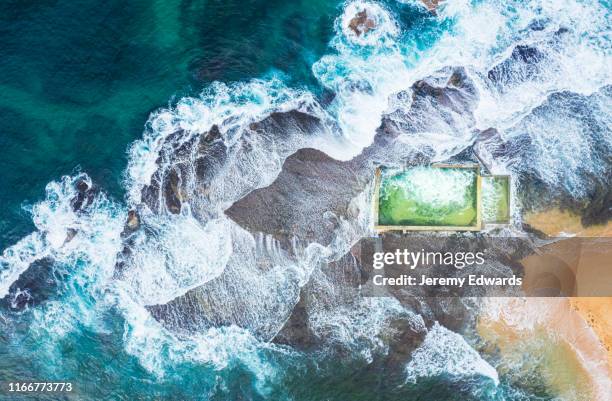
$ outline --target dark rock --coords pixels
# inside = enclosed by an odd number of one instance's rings
[[[326,246],[332,239],[336,225],[335,216],[349,216],[349,202],[363,190],[372,174],[357,174],[351,163],[338,161],[315,149],[301,149],[285,160],[282,171],[271,186],[253,191],[226,210],[226,214],[235,221],[252,232],[268,233],[282,242],[294,236],[306,242],[317,242]]]
[[[427,333],[427,327],[415,324],[412,320],[405,318],[395,318],[390,323],[386,333],[386,341],[388,342],[389,350],[387,362],[388,367],[395,368],[405,366],[406,362],[410,360],[411,353],[419,347],[422,343]]]
[[[189,202],[199,219],[206,221],[206,211],[230,201],[224,213],[254,237],[271,237],[276,240],[288,264],[297,262],[293,243],[329,245],[335,239],[342,220],[354,222],[358,212],[351,203],[371,186],[376,166],[424,163],[429,162],[429,153],[415,151],[397,137],[431,131],[430,121],[434,117],[436,128],[443,124],[451,130],[458,119],[471,120],[478,94],[472,81],[463,68],[447,68],[413,85],[412,90],[396,94],[394,115],[385,116],[372,144],[351,161],[338,161],[318,150],[300,146],[319,133],[330,135],[330,129],[314,116],[296,111],[272,114],[264,120],[250,124],[247,130],[236,134],[240,139],[229,148],[215,129],[178,147],[168,145],[159,163],[160,168],[143,200],[155,211],[158,204]],[[334,342],[327,329],[312,321],[314,313],[336,313],[363,305],[359,287],[369,276],[361,267],[355,249],[337,260],[323,261],[315,267],[304,287],[290,274],[277,284],[278,276],[268,276],[276,264],[267,251],[257,248],[253,254],[245,255],[237,248],[221,275],[166,303],[147,307],[153,316],[173,331],[197,331],[212,327],[236,325],[247,328],[259,338],[306,349],[328,342]],[[407,311],[405,316],[389,316],[389,335],[384,340],[398,353],[397,361],[406,357],[424,336],[423,330],[411,325]],[[254,190],[260,181],[242,181],[251,156],[254,151],[274,151],[271,156],[283,158],[282,168],[273,182]],[[217,186],[225,179],[238,188],[228,196]],[[417,307],[412,296],[401,301],[410,311]],[[429,309],[430,316],[443,315]],[[129,264],[129,251],[123,259]],[[267,160],[257,159],[260,164]]]
[[[314,273],[308,283],[301,289],[299,301],[293,309],[290,317],[273,340],[276,343],[288,345],[306,350],[322,342],[321,333],[317,331],[310,321],[310,315],[315,309],[331,311],[335,308],[342,307],[347,308],[359,301],[359,285],[363,282],[359,263],[357,259],[349,252],[340,259],[325,265]]]
[[[466,150],[473,154],[483,168],[484,172],[488,174],[494,173],[492,170],[494,160],[501,155],[509,156],[510,151],[505,142],[502,138],[499,131],[494,128],[489,128],[478,133],[473,145]]]
[[[264,252],[256,251],[254,255],[249,255],[248,266],[245,267],[244,254],[234,254],[221,275],[164,304],[146,306],[152,316],[173,331],[199,332],[212,327],[235,326],[247,329],[255,336],[264,341],[270,341],[281,328],[283,323],[288,319],[299,297],[299,288],[297,278],[289,277],[278,277],[270,264],[270,257]],[[278,301],[284,299],[283,303]]]
[[[140,218],[137,211],[135,210],[129,210],[127,220],[125,226],[125,232],[126,232],[130,233],[138,230],[140,226]]]
[[[536,108],[515,126],[508,129],[508,140],[504,147],[509,154],[501,156],[521,176],[519,194],[523,208],[528,211],[547,210],[552,207],[568,210],[581,216],[584,225],[603,224],[612,218],[612,207],[610,189],[612,185],[612,147],[606,137],[609,133],[609,129],[599,116],[606,115],[612,92],[608,86],[589,96],[568,92],[552,93],[545,102]],[[567,140],[570,144],[581,143],[583,148],[575,150],[578,153],[584,153],[588,156],[566,154],[561,157],[551,153],[555,149],[550,145],[549,141],[558,141],[561,147]],[[556,126],[567,126],[567,131],[557,132]],[[547,160],[546,171],[539,162],[543,159]]]
[[[48,257],[33,262],[19,277],[9,288],[9,292],[4,298],[0,299],[0,307],[14,311],[19,311],[39,305],[53,297],[58,292],[58,282],[64,279],[64,275],[55,269],[53,258]]]
[[[308,322],[309,312],[307,305],[307,301],[305,297],[311,294],[302,291],[300,299],[293,309],[290,318],[286,321],[281,330],[274,338],[273,342],[298,348],[304,350],[309,350],[321,342],[318,337],[310,327]]]
[[[494,66],[487,74],[488,78],[495,84],[498,89],[502,91],[518,83],[533,79],[537,79],[541,76],[544,66],[543,62],[546,58],[545,54],[536,47],[525,45],[517,45],[507,59]]]
[[[168,174],[163,182],[163,191],[164,197],[168,211],[174,214],[180,213],[181,209],[181,201],[183,198],[180,187],[181,181],[178,168],[171,168]]]
[[[75,237],[78,232],[77,230],[73,228],[69,228],[67,231],[66,237],[64,241],[64,245],[65,244],[71,241]]]
[[[439,71],[432,76],[415,82],[411,88],[411,92],[404,91],[397,94],[392,99],[392,104],[399,105],[396,110],[383,117],[381,129],[395,136],[401,134],[411,134],[423,132],[454,132],[460,127],[470,128],[474,123],[473,113],[476,107],[478,99],[478,93],[474,83],[463,67],[449,67]]]
[[[210,130],[202,135],[189,137],[188,132],[178,131],[165,139],[160,157],[157,161],[158,167],[151,180],[151,184],[144,187],[142,191],[142,202],[156,213],[179,213],[185,200],[189,202],[193,213],[200,218],[206,219],[214,207],[210,202],[217,202],[221,199],[211,200],[211,195],[215,197],[224,196],[219,190],[212,194],[210,187],[216,179],[218,184],[223,182],[222,176],[238,174],[236,163],[268,163],[269,159],[261,158],[260,153],[268,153],[271,159],[279,157],[283,159],[296,150],[299,144],[311,137],[327,130],[318,118],[296,110],[286,112],[276,112],[261,121],[253,123],[240,132],[232,132],[231,135],[240,138],[230,147],[226,144],[218,127],[213,125]],[[245,172],[242,176],[232,176],[227,179],[237,186],[236,192],[240,192],[239,186],[245,186],[244,192],[252,186],[243,181]],[[259,147],[253,148],[253,142],[257,142]]]
[[[588,96],[565,91],[551,94],[546,101],[534,109],[513,127],[502,133],[492,128],[479,132],[471,149],[481,162],[490,169],[491,162],[496,160],[514,171],[515,177],[520,178],[518,192],[524,211],[536,211],[547,210],[554,207],[570,211],[581,216],[583,225],[603,224],[612,219],[612,161],[609,156],[612,150],[606,137],[608,129],[598,116],[606,114],[606,104],[612,96],[612,90],[605,86],[600,91]],[[589,148],[588,157],[574,156],[566,153],[563,158],[549,152],[554,152],[554,147],[550,145],[549,141],[559,141],[561,147],[565,141],[579,141]],[[548,133],[549,127],[567,126],[567,131],[557,133],[556,128],[551,128]],[[572,168],[568,168],[566,158],[575,158],[571,163]],[[544,167],[539,161],[543,159],[549,160]],[[557,171],[565,171],[565,174],[556,174]],[[580,182],[580,187],[576,189],[576,182]],[[550,173],[557,178],[551,180]],[[529,232],[533,232],[531,228],[525,227]]]
[[[89,181],[84,178],[79,178],[74,185],[77,192],[76,195],[72,198],[71,203],[72,207],[75,212],[79,211],[85,208],[91,204],[97,192],[97,188],[92,185],[90,181]]]
[[[333,317],[337,310],[360,314],[362,298],[360,287],[365,281],[364,273],[358,260],[352,253],[357,252],[355,248],[340,259],[325,266],[313,273],[308,284],[302,288],[300,300],[293,310],[291,316],[273,340],[273,342],[290,346],[307,351],[320,347],[322,344],[335,350],[336,353],[351,353],[341,339],[336,339],[330,328],[320,323],[314,315],[328,314]],[[390,315],[384,323],[385,327],[380,339],[388,348],[388,356],[385,361],[386,366],[400,365],[408,360],[410,355],[422,342],[426,334],[426,327],[415,320],[415,315],[407,314]],[[350,332],[356,329],[344,321],[340,330]],[[374,340],[370,338],[362,339],[356,337],[355,341]]]
[[[539,19],[535,19],[529,23],[528,28],[529,29],[533,31],[543,31],[548,23],[550,23],[550,21],[546,19],[547,20]]]
[[[612,219],[612,169],[608,169],[603,177],[595,177],[591,180],[594,184],[587,195],[586,205],[582,210],[582,217],[581,221],[584,226],[596,225],[601,224],[605,224]]]

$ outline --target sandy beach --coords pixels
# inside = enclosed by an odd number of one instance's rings
[[[502,357],[501,369],[513,370],[520,366],[521,374],[530,369],[539,370],[546,386],[564,399],[577,400],[608,400],[612,390],[612,297],[577,296],[568,298],[503,298],[489,299],[483,309],[483,314],[479,320],[478,331],[485,343],[485,349],[499,352]],[[601,249],[593,253],[593,243],[582,240],[582,244],[590,244],[591,248],[568,251],[577,240],[567,240],[545,246],[557,257],[545,259],[540,256],[529,257],[520,262],[525,266],[526,284],[533,283],[544,272],[559,272],[560,264],[572,271],[574,280],[573,295],[596,290],[597,283],[608,283],[601,278],[610,273],[609,262],[612,249]],[[582,226],[579,216],[555,208],[545,212],[526,214],[524,222],[539,231],[551,237],[612,237],[612,224],[586,227]],[[562,275],[557,273],[561,283],[563,279]]]
[[[605,345],[592,325],[597,326],[605,333],[609,329],[611,298],[602,299],[590,298],[583,303],[581,299],[553,298],[490,298],[483,309],[485,313],[479,318],[478,331],[485,343],[485,350],[494,353],[498,351],[501,358],[498,370],[511,376],[515,375],[518,381],[536,371],[542,379],[546,388],[565,400],[605,401],[612,390],[609,342]],[[587,323],[584,313],[590,314],[595,323]]]

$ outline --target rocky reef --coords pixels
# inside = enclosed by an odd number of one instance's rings
[[[443,159],[459,162],[474,161],[489,169],[492,162],[502,161],[515,170],[520,180],[520,199],[525,208],[536,208],[543,202],[556,201],[582,214],[585,223],[609,219],[610,175],[579,172],[581,182],[589,182],[589,189],[582,197],[562,181],[547,182],[540,168],[532,168],[538,149],[525,126],[559,113],[580,114],[580,121],[590,121],[594,136],[605,129],[595,118],[589,118],[590,107],[602,107],[608,90],[587,97],[567,92],[557,93],[504,133],[496,129],[478,130],[474,114],[480,98],[477,87],[464,67],[446,67],[393,95],[372,143],[350,160],[337,160],[327,154],[320,138],[338,136],[338,129],[308,104],[298,110],[276,112],[231,134],[232,141],[215,126],[199,136],[181,130],[165,138],[151,182],[142,189],[142,217],[131,214],[125,232],[146,237],[147,221],[157,215],[181,215],[185,209],[203,225],[216,221],[225,223],[234,249],[221,273],[164,303],[146,306],[155,318],[171,330],[191,332],[217,326],[237,325],[248,329],[259,338],[304,349],[345,346],[352,341],[363,341],[359,334],[339,340],[340,333],[356,329],[372,311],[383,311],[378,324],[380,332],[376,334],[395,358],[404,359],[417,347],[434,321],[459,332],[474,329],[473,299],[456,297],[431,298],[432,294],[392,291],[380,306],[374,298],[364,297],[362,287],[370,274],[360,261],[360,240],[373,235],[370,208],[374,169],[380,165],[402,167]],[[520,45],[487,73],[486,81],[501,91],[521,80],[537,79],[545,54],[536,47]],[[430,132],[467,137],[468,147],[438,146],[413,146],[411,142]],[[524,256],[525,248],[513,247],[515,254],[500,253],[491,269],[516,271],[516,261]],[[373,27],[364,12],[351,21],[362,34]],[[593,147],[603,169],[610,164],[604,157],[611,152],[606,146]],[[121,259],[121,266],[130,266],[129,241]],[[387,234],[382,240],[394,242],[394,234]]]
[[[449,67],[413,84],[405,91],[397,93],[390,102],[396,106],[383,119],[372,144],[355,157],[345,161],[336,160],[319,149],[310,147],[321,134],[334,135],[319,117],[299,111],[276,113],[247,127],[232,146],[228,146],[215,127],[205,134],[175,146],[176,139],[181,133],[168,137],[151,184],[143,189],[143,203],[154,213],[178,214],[187,202],[194,216],[204,224],[215,219],[228,219],[236,247],[221,275],[163,304],[148,305],[152,315],[173,331],[189,331],[234,324],[247,328],[261,338],[305,349],[346,344],[346,339],[335,338],[343,331],[354,330],[371,314],[382,311],[379,336],[393,351],[394,358],[405,359],[424,337],[427,326],[439,321],[458,331],[468,328],[474,315],[468,313],[469,306],[459,298],[434,298],[392,295],[382,301],[362,296],[361,284],[369,277],[359,259],[359,240],[372,235],[370,207],[374,168],[380,165],[403,166],[430,162],[434,149],[416,150],[408,144],[410,138],[432,130],[451,132],[463,125],[472,133],[478,93],[464,67]],[[259,175],[269,158],[281,164],[269,185]],[[225,177],[232,177],[231,190],[219,186]],[[344,314],[356,315],[344,321],[335,321]],[[258,164],[250,164],[256,151]],[[147,225],[147,217],[143,216],[143,227]],[[374,306],[377,301],[388,306]]]

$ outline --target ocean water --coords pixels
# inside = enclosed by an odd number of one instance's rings
[[[41,200],[46,183],[79,169],[88,173],[108,194],[118,199],[123,197],[122,174],[126,167],[128,145],[142,136],[144,125],[150,113],[187,95],[197,94],[207,85],[216,80],[226,82],[279,74],[297,86],[312,85],[315,81],[310,71],[311,64],[323,54],[332,35],[337,2],[315,1],[294,2],[290,5],[280,1],[193,2],[161,1],[106,1],[103,8],[95,1],[26,2],[5,0],[0,6],[2,57],[0,76],[2,125],[0,139],[1,156],[0,195],[0,248],[4,249],[32,230],[31,220],[21,206]]]
[[[365,317],[321,316],[339,330],[332,335],[349,353],[307,352],[264,341],[247,328],[217,326],[198,333],[172,332],[154,319],[144,306],[166,302],[223,273],[232,254],[254,242],[222,217],[203,224],[188,213],[152,218],[156,235],[140,244],[126,280],[115,277],[115,264],[123,246],[121,236],[128,209],[140,203],[141,189],[149,183],[165,140],[178,129],[195,136],[218,124],[226,144],[235,142],[238,129],[275,111],[303,109],[329,123],[329,134],[311,144],[338,159],[349,160],[372,141],[382,115],[400,106],[390,96],[445,66],[464,66],[480,91],[475,121],[478,128],[498,127],[509,138],[528,135],[539,158],[528,166],[516,165],[515,160],[496,159],[496,173],[522,174],[535,169],[543,180],[581,195],[580,174],[602,174],[602,161],[588,147],[595,146],[592,131],[601,136],[596,146],[611,149],[609,97],[605,87],[610,84],[610,4],[606,1],[549,0],[535,1],[450,1],[433,15],[417,1],[159,1],[147,2],[36,1],[4,1],[0,8],[0,249],[0,381],[72,381],[76,391],[62,399],[97,400],[169,399],[174,400],[546,400],[557,397],[533,375],[523,381],[497,371],[495,357],[478,353],[476,341],[435,325],[404,368],[391,368],[382,363],[381,328],[385,317],[409,312],[385,300],[367,300]],[[450,129],[432,114],[436,132],[422,132],[404,139],[414,149],[431,149],[436,160],[445,160],[473,142],[472,133],[460,119]],[[264,151],[234,178],[236,186],[222,187],[210,204],[212,215],[245,192],[272,182],[283,161],[266,159]],[[511,55],[516,45],[537,45],[545,61],[537,73],[523,71],[520,62],[494,86],[487,79],[487,72]],[[550,95],[571,91],[598,113],[582,119],[580,113],[555,113]],[[78,181],[95,184],[99,190],[83,212],[75,213],[71,204]],[[365,8],[378,25],[372,33],[357,37],[346,25],[353,15]],[[16,396],[0,391],[0,399],[58,399],[58,395]],[[288,287],[276,310],[291,305],[292,288]],[[27,289],[10,288],[21,277]],[[298,270],[300,283],[310,271]]]

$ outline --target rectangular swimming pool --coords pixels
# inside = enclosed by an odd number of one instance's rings
[[[402,170],[385,168],[379,168],[376,173],[376,190],[374,203],[377,231],[393,230],[436,230],[475,231],[481,229],[481,179],[478,165],[439,165],[417,166]]]

